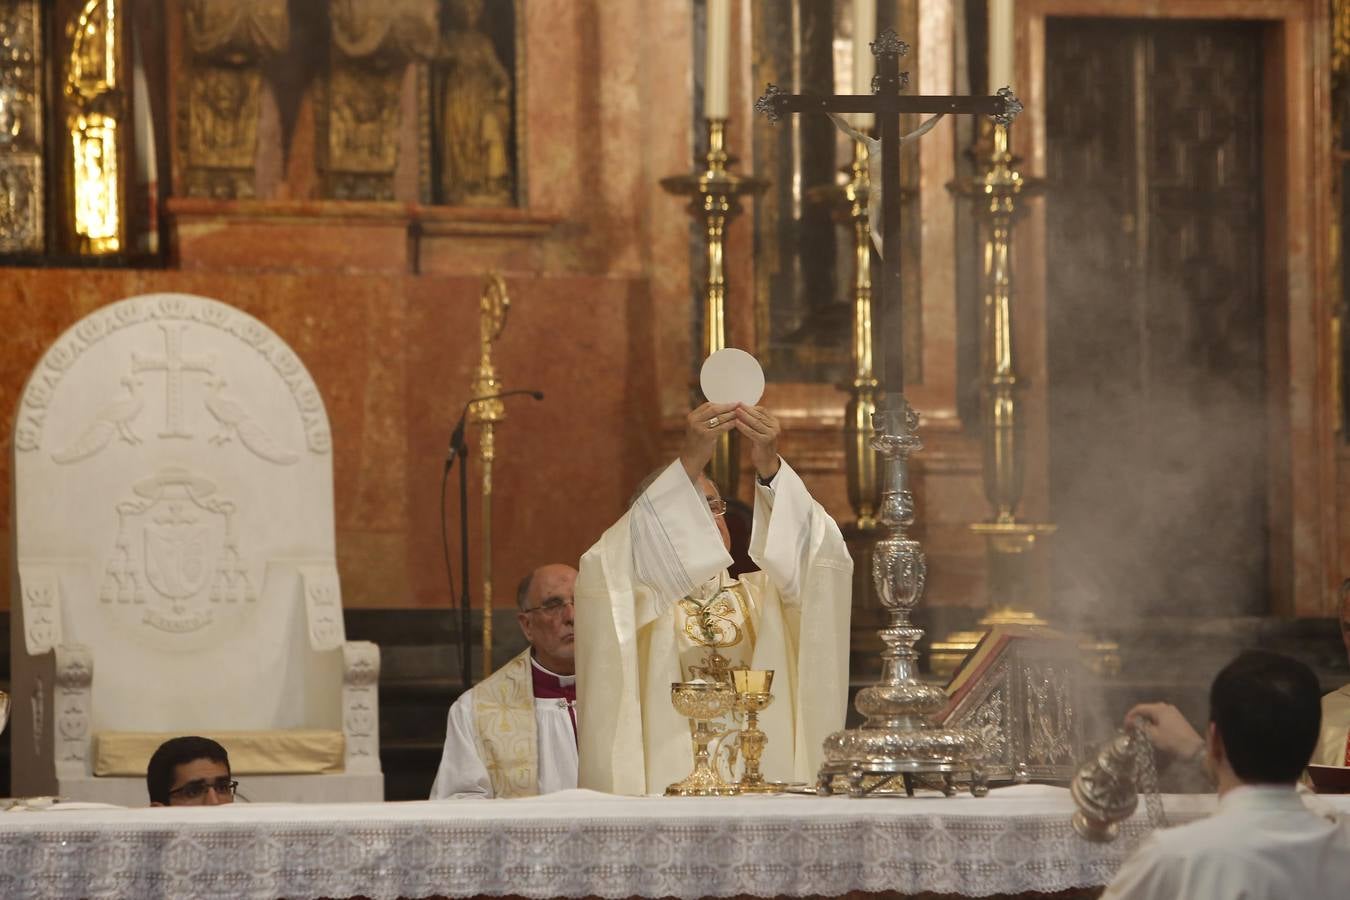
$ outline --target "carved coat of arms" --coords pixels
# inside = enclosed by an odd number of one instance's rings
[[[180,468],[168,468],[132,486],[137,498],[117,504],[118,527],[114,550],[106,566],[100,594],[103,603],[144,605],[144,623],[171,633],[193,632],[212,622],[214,605],[255,601],[255,595],[239,553],[233,501],[218,495],[215,484]]]

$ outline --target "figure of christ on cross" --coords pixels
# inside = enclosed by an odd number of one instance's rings
[[[901,363],[901,236],[899,227],[901,202],[900,171],[900,152],[905,139],[900,136],[900,114],[986,114],[1002,124],[1008,124],[1023,108],[1007,86],[990,96],[900,95],[900,91],[908,84],[909,74],[899,70],[899,59],[910,48],[889,28],[870,44],[877,63],[872,95],[837,95],[787,94],[771,83],[756,103],[756,109],[775,122],[783,113],[873,113],[881,150],[880,215],[875,225],[881,232],[882,272],[879,309],[886,327],[872,329],[881,335],[878,371],[883,388],[888,395],[903,394],[903,369]],[[930,120],[906,138],[919,137],[935,124]]]
[[[956,779],[967,772],[972,795],[987,794],[980,736],[971,730],[941,728],[927,718],[946,704],[945,690],[918,680],[916,643],[923,633],[909,619],[923,592],[927,569],[921,546],[905,534],[915,515],[908,477],[908,455],[921,447],[916,431],[918,416],[905,402],[901,335],[900,154],[902,143],[899,121],[900,114],[987,114],[1005,125],[1022,109],[1007,87],[994,96],[900,96],[909,76],[899,70],[899,58],[909,48],[889,29],[870,45],[877,62],[872,95],[836,96],[789,95],[770,85],[755,107],[773,120],[785,112],[873,113],[880,136],[881,245],[882,271],[878,324],[872,326],[880,348],[878,371],[885,395],[881,410],[874,415],[875,434],[871,444],[884,459],[884,486],[880,518],[886,530],[873,552],[873,575],[880,604],[890,612],[891,624],[878,632],[885,645],[880,683],[861,689],[854,705],[867,719],[862,727],[832,733],[823,744],[825,761],[818,772],[817,791],[824,795],[843,789],[853,796],[892,791],[897,780],[913,795],[918,777],[938,778],[941,789],[949,796],[956,792]],[[931,119],[908,137],[922,136],[934,123]]]

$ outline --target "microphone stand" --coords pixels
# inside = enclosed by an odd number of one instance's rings
[[[467,440],[461,431],[459,454],[460,458],[459,479],[461,589],[460,594],[460,627],[461,673],[462,683],[467,690],[471,685],[471,666],[470,662],[471,642],[469,638],[470,620],[470,585],[467,486],[467,471],[468,453]]]
[[[443,556],[449,583],[453,609],[458,605],[459,619],[456,638],[460,651],[461,680],[466,690],[469,686],[470,673],[469,610],[469,562],[467,506],[467,442],[465,436],[465,416],[468,407],[466,403],[465,411],[452,434],[443,471],[440,493],[440,519]],[[445,506],[446,482],[457,457],[460,461],[459,472],[460,543],[461,585],[458,598],[456,596],[446,531],[446,510]]]

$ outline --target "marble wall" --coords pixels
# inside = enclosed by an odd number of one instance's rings
[[[168,197],[170,253],[164,268],[0,268],[0,412],[8,441],[18,395],[42,351],[66,328],[97,307],[144,292],[183,291],[220,299],[260,318],[296,349],[323,393],[333,428],[339,562],[346,606],[433,607],[449,603],[438,529],[438,489],[447,442],[478,361],[478,300],[488,268],[503,271],[513,306],[494,360],[505,387],[545,390],[546,401],[513,400],[498,431],[494,525],[496,603],[509,605],[517,578],[538,563],[575,560],[619,514],[636,480],[674,453],[692,374],[689,219],[681,201],[660,189],[659,178],[691,169],[693,144],[690,13],[687,2],[629,4],[535,0],[521,5],[523,53],[528,62],[519,103],[526,120],[521,156],[527,190],[520,209],[476,209],[319,200],[303,105],[283,168],[265,122],[260,129],[258,198],[245,201]],[[933,562],[934,601],[976,606],[981,600],[982,552],[964,526],[984,513],[978,483],[978,449],[943,402],[915,480]],[[774,385],[766,399],[788,422],[783,451],[839,520],[849,520],[840,432],[845,395],[830,386]],[[754,347],[750,216],[742,216],[729,231],[731,343]],[[0,459],[0,553],[9,554],[9,444]],[[475,594],[480,590],[477,463],[469,469]],[[735,107],[749,111],[748,64],[734,79]],[[456,484],[451,480],[449,511],[453,555],[457,538]],[[733,122],[733,141],[745,139],[744,119]]]

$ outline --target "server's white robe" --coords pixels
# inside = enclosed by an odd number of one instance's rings
[[[1309,809],[1292,786],[1243,786],[1228,791],[1220,800],[1216,813],[1206,819],[1153,833],[1122,866],[1103,895],[1102,900],[1336,900],[1350,896],[1350,828],[1345,821],[1331,821]]]

